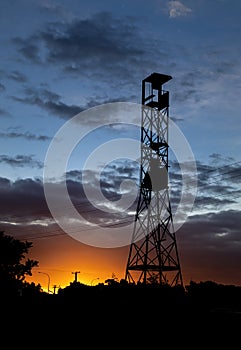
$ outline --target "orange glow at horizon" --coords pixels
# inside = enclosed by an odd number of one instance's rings
[[[104,283],[107,278],[112,278],[114,274],[119,282],[124,276],[126,263],[129,250],[128,246],[117,248],[98,248],[85,245],[66,235],[64,236],[42,239],[38,239],[34,240],[32,248],[29,252],[28,257],[39,262],[39,266],[32,269],[32,276],[26,276],[26,281],[31,283],[40,284],[43,290],[47,291],[49,282],[49,288],[52,293],[55,285],[57,290],[65,287],[75,280],[75,276],[74,272],[78,271],[77,278],[78,282],[89,285],[95,285],[99,283]]]
[[[32,276],[26,276],[26,281],[30,283],[40,284],[43,290],[47,292],[48,284],[48,273],[49,277],[49,287],[51,294],[54,290],[54,286],[56,286],[55,293],[60,288],[64,288],[74,281],[75,276],[72,272],[79,271],[77,278],[78,282],[88,285],[95,285],[99,283],[105,283],[105,279],[112,278],[114,274],[118,281],[124,278],[127,260],[129,252],[129,246],[114,248],[100,248],[88,246],[67,235],[36,239],[32,241],[33,245],[29,252],[28,258],[39,261],[39,266],[32,269]],[[183,281],[184,285],[188,285],[192,281],[197,282],[211,280],[218,283],[241,285],[240,280],[239,269],[234,269],[231,274],[229,269],[217,269],[215,264],[211,265],[207,255],[204,257],[202,252],[197,249],[189,250],[182,242],[182,237],[179,238],[179,249]],[[223,258],[219,263],[223,265]]]

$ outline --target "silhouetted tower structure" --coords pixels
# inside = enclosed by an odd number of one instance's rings
[[[157,73],[153,73],[142,81],[141,145],[140,181],[139,196],[134,225],[134,229],[127,262],[125,279],[129,282],[148,284],[147,283],[169,284],[170,286],[179,285],[183,286],[182,277],[175,235],[168,186],[168,136],[169,92],[162,89],[163,85],[171,79],[171,76]]]

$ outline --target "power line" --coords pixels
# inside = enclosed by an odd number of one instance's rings
[[[51,238],[57,236],[66,236],[67,233],[65,232],[58,232],[59,231],[57,230],[53,230],[55,231],[50,231],[48,234],[44,235],[36,236],[32,237],[20,238],[18,239],[25,240],[23,239],[31,240],[36,239]],[[132,219],[124,220],[121,221],[117,223],[109,224],[105,226],[106,228],[118,226],[122,225],[129,224],[133,223],[133,217]],[[93,227],[86,229],[82,229],[78,228],[77,230],[72,231],[68,231],[68,234],[73,234],[81,231],[82,232],[92,231],[94,230],[103,229],[103,226],[99,227],[98,225],[97,227]],[[55,234],[52,232],[56,232],[58,233]]]
[[[238,162],[233,162],[223,166],[215,168],[216,169],[210,169],[205,172],[205,174],[209,173],[214,172],[227,167],[227,166],[238,165],[236,164],[241,164],[241,161],[236,161]],[[29,212],[29,208],[26,212],[28,215],[31,214],[37,214],[39,217],[39,214],[48,212],[49,214],[50,210],[47,208],[41,210]],[[80,202],[82,203],[73,203],[74,206],[80,209],[83,207],[84,209],[89,203],[87,200],[86,203]],[[101,211],[101,209],[98,209],[94,207],[89,209],[81,212],[84,214],[96,211]],[[214,176],[215,177],[221,176],[222,175],[227,174],[231,172],[241,170],[239,169],[233,169],[227,172],[221,173],[220,173]],[[121,195],[116,193],[113,195],[108,197],[107,199],[114,199]],[[190,184],[196,181],[193,176],[190,176],[190,180],[191,179],[193,178],[193,182],[192,180],[188,183]],[[57,209],[63,209],[63,211],[65,207],[61,205],[54,208]],[[17,216],[19,218],[23,217],[24,219],[24,214]],[[201,184],[199,187],[202,186]]]
[[[225,168],[228,166],[236,165],[241,163],[241,161],[237,161],[239,162],[234,162],[227,165],[206,171],[206,174],[212,172]],[[87,210],[81,211],[81,214],[86,214],[90,213],[99,212],[102,210],[100,209],[94,208],[90,208]],[[223,173],[220,173],[214,176],[215,177],[213,178],[228,174],[239,170],[241,169],[232,169]],[[212,184],[217,183],[215,182],[219,180],[215,180],[215,181],[207,183],[208,184],[202,184],[198,186],[198,189],[208,187]],[[25,218],[24,214],[17,216],[18,221],[17,223],[25,222]],[[86,207],[86,203],[81,202],[83,203],[72,204],[76,207],[80,209],[83,207]],[[35,213],[39,215],[41,212],[44,213],[49,213],[49,209],[44,209],[41,211],[35,212],[31,212],[31,215]],[[226,178],[221,180],[227,180],[233,178],[235,178],[241,176],[241,174],[238,174],[238,175]],[[32,231],[32,228],[26,226],[24,230],[28,230],[28,229]],[[194,180],[189,182],[189,188],[191,188],[190,186],[194,181]],[[110,197],[109,198],[109,199],[114,198],[116,198],[116,194]],[[63,205],[60,208],[64,209]],[[56,232],[56,230],[54,231],[50,231],[52,232]],[[57,235],[61,234],[59,233],[59,231]],[[30,214],[29,211],[28,214]]]
[[[237,162],[230,163],[226,165],[220,166],[222,167],[218,167],[211,169],[205,171],[204,175],[221,170],[221,169],[229,167],[233,165],[241,164],[241,161],[237,161]],[[222,172],[217,174],[213,176],[214,178],[220,176],[230,173],[234,171],[241,171],[241,168],[237,168],[239,169],[232,169],[226,172],[222,173]],[[198,181],[198,176],[191,176],[188,178],[192,181],[189,181],[189,186],[192,183],[194,183],[194,186],[196,186],[196,182]],[[203,185],[199,185],[199,187],[201,186]],[[241,174],[240,175],[241,177]]]
[[[55,231],[49,231],[47,234],[38,236],[28,237],[20,238],[18,239],[25,240],[23,239],[29,240],[40,239],[56,237],[62,236],[66,235],[66,232],[60,232],[57,230],[53,230]],[[120,222],[116,223],[106,225],[106,227],[113,227],[122,225],[126,224],[130,224],[133,223],[133,218],[131,219],[119,221]],[[74,233],[72,234],[79,232],[81,229],[81,232],[85,232],[90,231],[101,229],[103,228],[103,226],[101,227],[97,226],[99,227],[92,227],[87,229],[83,229],[77,228],[79,229],[72,231],[67,232],[70,233]],[[241,194],[233,194],[229,193],[229,198],[240,198],[241,196]],[[227,193],[221,193],[217,195],[214,196],[217,197],[227,195]],[[240,176],[241,176],[241,175],[237,175]]]
[[[23,239],[29,239],[27,240],[38,239],[48,238],[65,235],[67,234],[65,232],[61,232],[60,233],[58,229],[57,230],[53,230],[49,231],[44,235],[37,236],[25,238],[20,238]],[[106,225],[106,227],[120,226],[121,225],[127,224],[133,222],[133,218],[126,220],[119,220],[119,222],[111,224]],[[215,197],[226,196],[224,195],[229,195],[229,198],[240,198],[241,194],[236,193],[232,194],[232,192],[228,193],[224,193],[216,194]],[[228,166],[235,165],[241,163],[241,162],[234,162],[227,165],[207,171],[207,173],[219,170],[227,167]],[[241,169],[231,169],[231,170],[221,173],[217,174],[214,178],[233,173],[234,172],[239,170]],[[213,184],[217,183],[218,179],[214,181],[204,184],[198,186],[198,189],[208,187]],[[87,229],[82,229],[81,231],[85,232],[85,231],[101,229],[104,226],[100,227],[96,227],[92,227]],[[241,176],[241,174],[237,174],[237,175],[230,176],[224,179],[220,179],[225,181],[233,178],[237,178]],[[99,211],[99,210],[95,208],[91,208],[91,209],[85,211],[82,213],[88,213],[92,212]],[[71,231],[70,233],[75,233],[79,231],[79,227],[78,230]],[[78,204],[75,206],[80,206],[85,204],[83,203]],[[28,231],[28,227],[25,227],[25,231],[27,229]],[[29,229],[30,231],[30,226]],[[32,227],[31,230],[32,232]]]

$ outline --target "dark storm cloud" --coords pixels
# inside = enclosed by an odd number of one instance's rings
[[[1,208],[1,216],[12,218],[14,216],[22,218],[21,222],[27,222],[35,217],[33,216],[39,217],[40,210],[46,209],[46,204],[45,202],[43,188],[41,180],[37,179],[22,179],[14,181],[4,178],[0,178],[0,195],[2,200],[4,204]],[[37,212],[34,214],[32,213]]]
[[[215,274],[217,280],[224,278],[228,280],[232,276],[240,282],[241,250],[241,211],[237,210],[223,210],[219,212],[211,212],[200,215],[196,215],[189,218],[177,233],[178,237],[179,250],[182,252],[182,262],[186,267],[187,273],[191,277],[188,271],[195,270],[197,275],[206,276],[205,279],[212,279]],[[190,266],[190,259],[192,262],[192,269]]]
[[[22,155],[10,156],[2,154],[1,156],[0,154],[0,163],[4,163],[9,165],[13,167],[23,167],[40,168],[40,170],[43,166],[42,162],[35,160],[33,155]]]
[[[8,221],[10,226],[13,222],[16,228],[16,231],[21,230],[21,226],[24,226],[33,221],[43,219],[41,220],[52,218],[46,202],[45,197],[43,185],[42,181],[39,179],[30,179],[30,178],[11,181],[5,178],[0,178],[0,195],[1,199],[4,204],[1,208],[1,218],[5,223],[6,225]],[[75,191],[78,186],[72,186]],[[72,185],[70,184],[70,190]]]
[[[0,137],[5,138],[22,138],[31,141],[46,141],[51,139],[53,139],[45,135],[36,135],[32,133],[28,132],[20,133],[22,132],[7,132],[3,133],[4,132],[0,133]]]
[[[182,229],[184,238],[184,233],[187,240],[192,237],[193,244],[195,241],[201,245],[205,244],[207,248],[216,249],[220,248],[222,249],[229,248],[233,246],[234,250],[236,248],[236,244],[241,245],[241,212],[238,210],[225,210],[218,212],[211,212],[200,215],[191,216]]]

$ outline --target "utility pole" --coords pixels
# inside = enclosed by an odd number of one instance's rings
[[[71,273],[75,275],[74,281],[76,284],[77,280],[77,276],[80,272],[81,271],[76,271]]]

